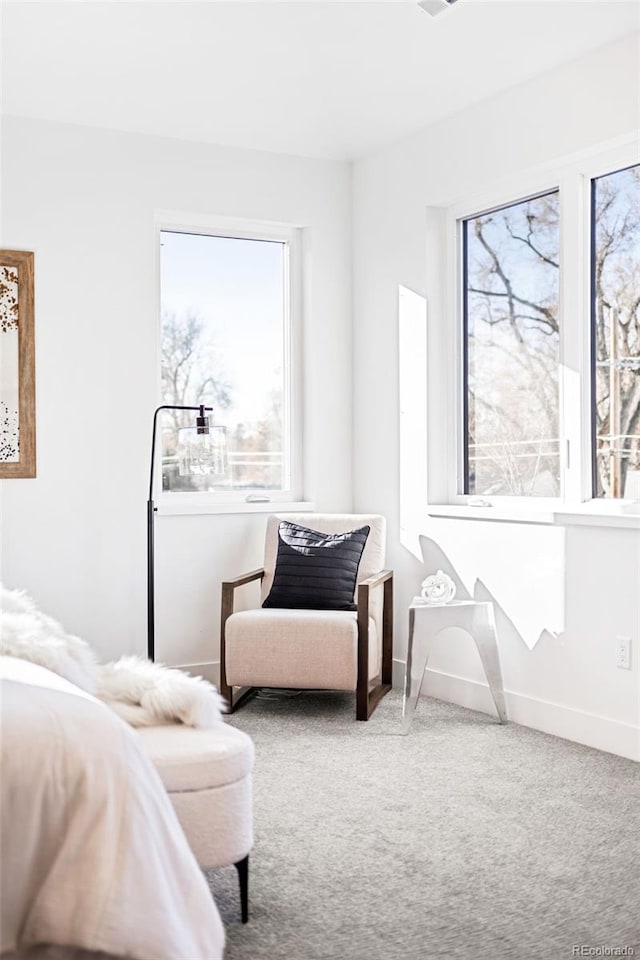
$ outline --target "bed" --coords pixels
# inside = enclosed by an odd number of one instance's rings
[[[14,657],[0,657],[0,691],[2,763],[0,889],[1,957],[128,957],[137,960],[222,960],[225,931],[204,878],[190,849],[159,777],[137,741],[137,734],[104,704],[47,669]]]

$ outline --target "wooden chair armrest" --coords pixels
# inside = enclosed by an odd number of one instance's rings
[[[358,584],[358,597],[360,597],[360,588],[364,587],[370,590],[378,586],[393,577],[393,570],[384,570],[371,576]]]
[[[259,568],[228,581],[222,581],[221,586],[221,621],[222,637],[224,640],[224,625],[229,616],[234,612],[234,593],[235,589],[243,585],[257,580],[261,580],[264,576],[264,568]]]
[[[370,604],[376,588],[383,586],[383,619],[388,620],[393,602],[393,570],[383,570],[358,583],[357,591],[357,604],[358,618],[362,618],[363,622],[368,622]]]
[[[231,580],[223,581],[221,587],[234,589],[240,586],[264,577],[264,568],[259,568],[247,573],[239,576]]]
[[[367,721],[380,699],[391,689],[393,648],[393,572],[388,569],[375,574],[358,584],[357,595],[358,653],[358,674],[356,698],[356,719]],[[369,662],[369,626],[370,606],[374,590],[379,587],[383,587],[382,618],[382,636],[378,638],[382,648],[382,658],[380,682],[370,691]]]
[[[234,593],[236,588],[254,581],[263,579],[265,573],[264,568],[259,568],[230,580],[222,581],[221,588],[221,606],[220,613],[221,617],[220,636],[220,681],[219,688],[221,695],[228,701],[230,713],[234,711],[249,694],[247,691],[234,701],[232,689],[227,682],[226,667],[226,622],[234,611]]]

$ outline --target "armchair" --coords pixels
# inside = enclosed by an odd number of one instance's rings
[[[220,692],[228,700],[230,713],[234,711],[260,688],[331,689],[355,691],[357,720],[368,720],[379,702],[391,688],[393,609],[393,574],[384,568],[386,521],[378,515],[330,514],[279,514],[268,518],[265,540],[264,567],[222,583],[221,610]],[[278,529],[282,519],[328,534],[340,533],[367,525],[371,527],[359,565],[355,596],[356,610],[262,608],[234,612],[235,589],[258,579],[261,583],[261,603],[268,596],[273,582],[278,550]]]

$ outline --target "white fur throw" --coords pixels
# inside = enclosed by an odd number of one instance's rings
[[[132,656],[121,657],[118,661],[100,665],[91,647],[82,639],[65,633],[60,624],[38,610],[33,600],[22,591],[5,589],[0,583],[0,654],[29,660],[56,673],[102,700],[132,726],[144,726],[176,722],[199,728],[209,728],[221,720],[221,714],[226,705],[214,686],[199,677],[192,677],[178,670]]]
[[[121,717],[134,726],[144,726],[179,721],[192,727],[208,728],[220,721],[225,702],[213,685],[199,677],[192,677],[179,670],[132,656],[123,656],[118,661],[105,664],[100,670],[96,695],[111,706]]]
[[[0,653],[31,661],[56,673],[88,692],[95,694],[98,671],[98,663],[94,653],[86,642],[75,636],[66,633],[58,622],[38,610],[33,600],[22,591],[8,590],[0,585]]]

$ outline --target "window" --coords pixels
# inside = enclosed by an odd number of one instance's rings
[[[477,495],[560,496],[559,379],[559,197],[557,191],[463,220],[465,385],[464,470],[464,493]]]
[[[636,165],[592,180],[592,337],[593,441],[594,497],[640,497],[640,166]]]
[[[295,433],[292,412],[292,337],[295,311],[296,231],[223,231],[219,233],[167,228],[160,230],[161,324],[161,375],[162,403],[170,405],[205,405],[213,408],[209,421],[226,429],[226,461],[223,472],[185,469],[186,458],[181,453],[182,430],[193,425],[193,414],[165,410],[162,421],[162,488],[164,492],[214,494],[216,499],[242,500],[261,495],[274,499],[293,499],[296,481]]]
[[[430,322],[428,438],[428,501],[432,507],[496,506],[504,510],[506,519],[525,501],[534,512],[606,499],[612,505],[591,508],[610,513],[615,500],[640,500],[640,167],[635,141],[600,154],[592,154],[555,171],[505,186],[503,195],[485,196],[447,210],[430,207],[427,222],[428,289]]]

